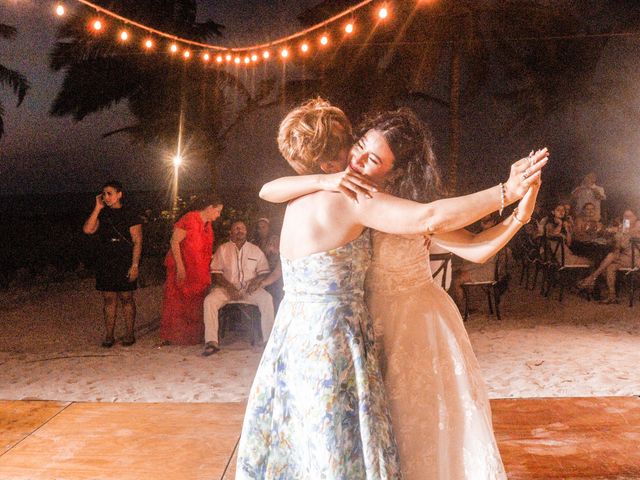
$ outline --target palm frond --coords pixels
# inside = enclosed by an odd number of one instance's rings
[[[0,65],[0,85],[10,87],[18,98],[18,107],[22,102],[26,94],[30,87],[30,85],[25,76],[16,71]]]
[[[17,33],[17,29],[15,27],[8,25],[0,23],[0,38],[10,39],[15,37]]]

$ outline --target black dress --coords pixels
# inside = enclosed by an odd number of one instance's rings
[[[137,282],[128,280],[128,272],[131,266],[133,250],[133,242],[130,232],[130,227],[141,224],[141,219],[124,206],[117,209],[106,207],[99,214],[99,227],[96,233],[99,240],[98,252],[96,264],[96,290],[100,291],[115,292],[132,291],[137,288]]]

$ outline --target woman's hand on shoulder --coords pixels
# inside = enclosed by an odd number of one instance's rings
[[[362,195],[367,198],[371,198],[373,193],[377,192],[379,187],[376,183],[364,175],[357,172],[349,167],[343,171],[327,175],[327,190],[334,191],[342,193],[350,199],[357,202],[358,196]]]

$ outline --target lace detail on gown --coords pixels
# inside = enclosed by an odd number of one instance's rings
[[[397,236],[374,231],[372,264],[367,274],[366,287],[369,308],[373,318],[387,395],[399,450],[403,478],[407,480],[484,480],[507,479],[497,447],[492,427],[490,406],[484,381],[458,309],[446,292],[432,280],[427,249],[422,236]]]

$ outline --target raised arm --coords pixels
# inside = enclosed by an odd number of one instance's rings
[[[502,222],[478,234],[474,234],[468,230],[462,229],[446,233],[433,235],[431,238],[432,242],[465,259],[477,263],[484,263],[498,253],[530,218],[532,214],[540,187],[539,183],[532,186],[520,202],[516,211]]]
[[[548,152],[544,149],[531,158],[523,158],[512,165],[509,179],[504,186],[500,185],[465,196],[438,200],[427,204],[421,204],[380,193],[375,193],[372,199],[361,201],[352,207],[356,220],[365,226],[389,233],[398,234],[438,234],[458,230],[503,207],[511,204],[524,196],[531,186],[539,182],[541,177],[541,169],[546,165]],[[522,175],[526,171],[528,175]]]
[[[365,176],[347,167],[344,171],[334,173],[283,177],[267,183],[263,186],[259,194],[261,199],[274,203],[284,203],[299,197],[322,190],[341,192],[356,201],[358,193],[369,198],[373,192],[377,191],[377,185]]]

